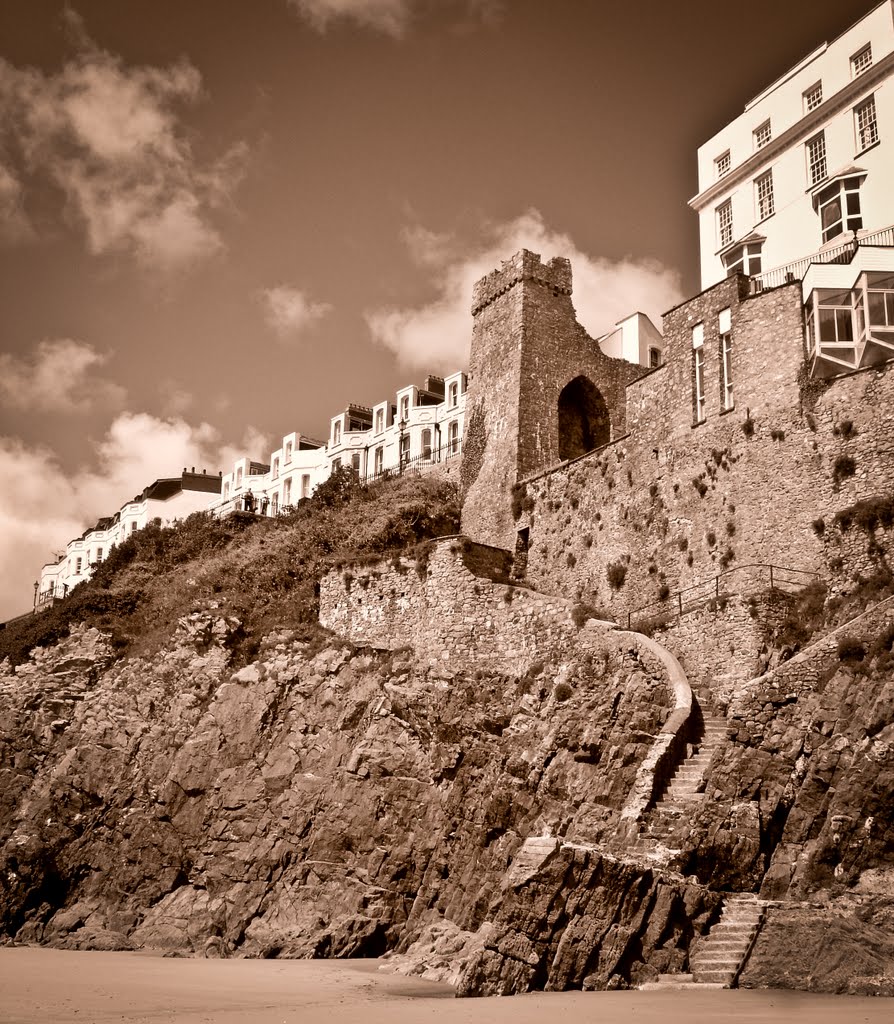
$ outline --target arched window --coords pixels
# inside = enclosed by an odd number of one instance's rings
[[[431,459],[432,451],[432,433],[430,429],[427,428],[422,431],[422,455],[425,460]]]
[[[559,455],[561,460],[573,459],[609,442],[611,435],[610,417],[606,403],[601,393],[587,377],[579,376],[570,382],[560,394],[558,403]]]

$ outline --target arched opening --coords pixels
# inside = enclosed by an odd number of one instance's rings
[[[562,390],[558,402],[559,456],[561,460],[573,459],[609,442],[611,434],[610,418],[607,405],[601,393],[589,379],[579,375]]]

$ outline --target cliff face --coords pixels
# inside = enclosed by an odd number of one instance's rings
[[[239,624],[211,608],[182,618],[170,643],[155,656],[114,662],[103,634],[85,627],[0,678],[0,861],[0,913],[7,936],[75,948],[125,948],[142,945],[191,953],[260,956],[364,956],[424,944],[446,926],[454,939],[445,975],[455,977],[465,964],[463,991],[518,991],[533,987],[620,983],[683,963],[692,932],[705,928],[718,897],[671,874],[656,874],[597,851],[590,843],[616,815],[673,700],[663,681],[623,650],[534,665],[521,677],[452,667],[437,659],[296,641],[286,632],[267,636],[254,663],[233,672],[226,643]]]

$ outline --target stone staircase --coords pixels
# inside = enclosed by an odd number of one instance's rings
[[[645,823],[645,830],[636,837],[632,848],[637,852],[653,852],[673,834],[682,820],[686,817],[693,803],[705,799],[703,790],[705,773],[716,749],[724,738],[728,725],[727,720],[721,716],[711,715],[704,717],[704,733],[693,753],[682,761],[671,778],[666,790],[656,804]]]
[[[729,895],[725,900],[719,921],[715,923],[690,956],[690,974],[662,974],[657,981],[642,984],[641,989],[648,990],[691,988],[730,988],[735,986],[739,974],[759,932],[768,903],[748,893]]]

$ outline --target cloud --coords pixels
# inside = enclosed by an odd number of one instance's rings
[[[122,387],[97,375],[95,371],[107,361],[108,357],[98,352],[90,345],[70,339],[40,341],[33,356],[29,359],[18,358],[8,353],[0,353],[0,405],[30,412],[83,413],[100,406],[121,406],[126,394]]]
[[[437,292],[433,301],[421,306],[370,310],[364,315],[375,340],[395,353],[402,368],[450,372],[468,363],[472,324],[470,311],[473,283],[524,247],[538,253],[546,260],[557,255],[571,259],[573,276],[573,300],[579,321],[594,338],[609,331],[619,319],[638,310],[646,313],[660,327],[660,314],[684,298],[678,273],[653,260],[628,258],[616,261],[593,257],[581,250],[569,235],[550,230],[537,210],[530,210],[508,223],[486,225],[478,241],[463,245],[453,236],[434,233],[415,226],[405,232],[405,242],[414,261],[429,274]]]
[[[319,32],[324,33],[333,22],[351,22],[362,28],[373,29],[398,39],[404,35],[416,11],[421,8],[445,7],[445,0],[386,0],[287,0],[289,6]],[[466,18],[458,27],[467,28],[470,22],[492,21],[502,9],[502,0],[451,0],[453,7],[459,7]]]
[[[95,47],[81,32],[79,53],[54,75],[0,61],[0,148],[12,155],[16,166],[6,171],[13,186],[0,174],[0,205],[12,201],[4,197],[18,183],[21,210],[21,191],[51,185],[63,194],[65,216],[84,230],[88,250],[95,255],[125,251],[153,268],[170,271],[208,257],[224,246],[210,215],[232,192],[244,169],[246,148],[239,143],[212,166],[202,168],[194,156],[179,110],[201,99],[201,75],[185,58],[168,67],[126,67],[120,58]]]
[[[312,302],[305,293],[300,290],[287,285],[280,285],[260,291],[260,297],[266,322],[282,338],[297,335],[313,323],[331,312],[332,305]]]
[[[38,579],[42,565],[101,516],[112,514],[156,478],[178,476],[184,466],[208,469],[209,473],[230,469],[236,458],[245,454],[262,459],[270,450],[269,439],[251,426],[240,441],[225,443],[216,429],[207,423],[193,425],[180,418],[162,419],[143,413],[123,412],[114,419],[104,436],[95,444],[93,462],[67,475],[57,455],[48,447],[26,445],[18,439],[0,436],[0,478],[14,484],[0,489],[0,563],[5,567],[0,592],[0,620],[31,608],[33,582]]]
[[[15,243],[33,238],[33,231],[24,208],[24,192],[21,184],[8,168],[0,164],[0,243]]]

